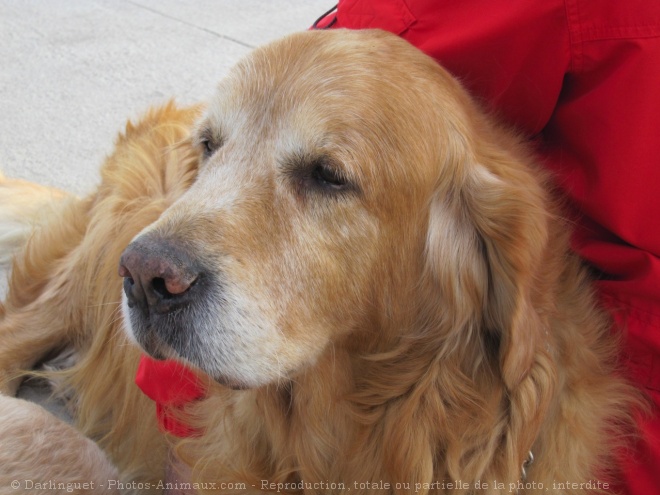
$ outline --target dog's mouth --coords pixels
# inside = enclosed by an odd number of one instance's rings
[[[160,338],[157,333],[153,331],[141,332],[136,338],[141,349],[152,358],[159,361],[163,361],[169,359],[173,359],[206,375],[222,386],[237,391],[248,390],[252,388],[246,384],[224,376],[209,376],[205,371],[194,365],[187,359],[182,356],[175,350]]]
[[[222,374],[211,372],[205,369],[203,358],[204,353],[200,348],[200,342],[195,336],[197,330],[188,323],[184,326],[179,322],[190,320],[193,312],[191,309],[179,309],[180,314],[174,315],[166,313],[164,314],[144,311],[138,306],[126,304],[124,309],[127,313],[131,335],[142,350],[152,358],[158,360],[174,359],[198,370],[207,375],[217,383],[233,390],[245,390],[254,388],[236,378],[231,378]]]
[[[161,361],[169,359],[173,359],[182,363],[187,366],[193,367],[203,373],[208,375],[212,379],[219,384],[233,390],[246,390],[252,387],[235,379],[220,375],[210,375],[195,362],[195,356],[187,356],[174,348],[161,338],[158,332],[152,328],[147,328],[143,327],[140,331],[133,330],[133,334],[138,344],[144,352],[154,359]]]
[[[141,348],[151,357],[161,361],[170,358],[176,357],[176,353],[164,342],[159,338],[155,332],[149,332],[136,337]]]

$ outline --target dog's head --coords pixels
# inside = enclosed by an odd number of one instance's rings
[[[197,179],[190,189],[157,220],[136,237],[123,254],[119,272],[125,277],[124,315],[133,336],[151,355],[184,359],[221,382],[236,387],[255,387],[285,378],[314,363],[325,350],[338,346],[375,351],[412,332],[421,312],[434,311],[455,323],[472,320],[500,337],[500,356],[504,378],[513,384],[528,368],[535,339],[528,322],[529,287],[533,265],[544,243],[544,219],[541,212],[542,194],[536,182],[496,143],[497,133],[474,107],[458,84],[429,58],[395,36],[375,31],[353,32],[337,31],[300,33],[255,51],[226,77],[193,134],[202,155]],[[517,148],[514,140],[504,137],[506,147]]]

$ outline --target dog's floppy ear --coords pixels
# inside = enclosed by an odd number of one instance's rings
[[[531,299],[535,273],[539,266],[547,240],[547,220],[545,210],[545,195],[541,186],[528,170],[505,153],[495,153],[491,150],[486,161],[480,157],[481,163],[470,160],[460,166],[450,187],[438,189],[432,201],[427,246],[427,255],[435,280],[440,283],[443,296],[454,315],[454,325],[477,321],[484,331],[495,333],[500,340],[499,355],[502,376],[507,388],[512,389],[524,378],[533,363],[535,350],[543,332],[539,316],[533,307]]]

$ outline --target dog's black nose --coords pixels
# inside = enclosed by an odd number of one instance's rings
[[[202,275],[198,266],[187,252],[170,241],[145,238],[131,243],[122,254],[118,270],[119,275],[124,278],[124,288],[128,301],[129,307],[139,307],[147,316],[153,312],[161,314],[171,312],[190,301],[192,289]]]

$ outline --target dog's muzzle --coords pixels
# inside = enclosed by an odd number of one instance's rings
[[[176,356],[192,358],[200,348],[195,329],[198,325],[194,315],[203,314],[213,285],[209,271],[203,269],[200,260],[191,254],[192,250],[185,243],[153,234],[147,234],[137,238],[126,248],[121,257],[118,272],[124,279],[123,285],[126,298],[128,330],[144,350],[153,357],[159,359],[172,356],[172,350]]]

